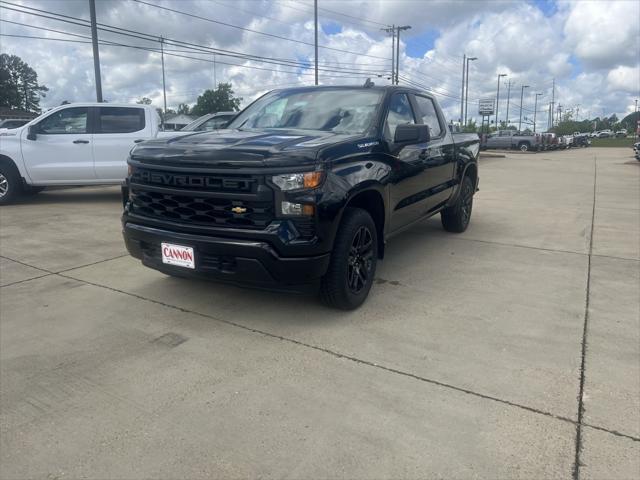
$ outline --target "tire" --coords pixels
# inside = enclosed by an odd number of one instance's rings
[[[15,167],[10,164],[2,163],[0,166],[0,205],[6,205],[15,201],[22,192],[22,187],[19,173]]]
[[[470,177],[465,176],[462,181],[461,190],[455,204],[445,209],[441,213],[441,221],[444,229],[449,232],[457,233],[461,233],[465,231],[469,224],[471,216],[473,204],[474,186]]]
[[[524,152],[528,151],[530,147],[528,143],[526,142],[522,142],[518,145],[518,149],[523,152]]]
[[[344,215],[335,240],[328,270],[321,282],[320,292],[323,302],[331,307],[344,310],[352,310],[358,308],[367,299],[375,274],[377,262],[378,242],[376,225],[368,212],[358,208],[347,208]]]

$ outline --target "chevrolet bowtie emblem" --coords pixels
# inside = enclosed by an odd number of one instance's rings
[[[241,214],[246,212],[247,210],[246,208],[238,206],[231,208],[231,211],[237,214]]]

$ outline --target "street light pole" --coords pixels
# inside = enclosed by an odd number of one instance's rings
[[[164,102],[163,115],[163,131],[164,129],[164,123],[166,120],[166,113],[167,109],[166,98],[166,91],[165,74],[164,51],[163,47],[164,41],[163,37],[160,38],[161,56],[162,73],[163,95]]]
[[[469,72],[469,62],[472,61],[477,60],[477,57],[468,57],[466,60],[466,80],[465,92],[466,90],[464,105],[464,125],[466,126],[467,122],[468,104],[468,94]]]
[[[506,117],[505,122],[508,128],[510,122],[509,121],[509,112],[510,98],[511,80],[509,80],[508,83],[508,94],[507,98]]]
[[[395,84],[398,85],[399,83],[399,68],[400,46],[400,33],[401,31],[411,29],[411,26],[407,25],[403,26],[400,26],[396,27],[397,31],[396,55],[396,80]]]
[[[521,89],[521,93],[520,112],[519,123],[518,132],[522,131],[521,130],[522,113],[523,97],[523,93],[525,88],[529,88],[529,86],[527,85],[523,85]]]
[[[465,83],[465,72],[466,58],[466,54],[463,55],[462,70],[462,76],[461,97],[461,102],[460,123],[462,127],[464,116],[464,105]]]
[[[314,43],[315,51],[315,85],[318,86],[318,0],[314,0],[314,31],[315,39]]]
[[[534,112],[533,127],[533,131],[535,134],[536,130],[536,122],[537,108],[537,104],[538,96],[544,95],[541,93],[536,93],[535,96]]]
[[[496,110],[495,115],[496,121],[495,119],[496,130],[498,130],[498,119],[499,101],[500,81],[501,76],[502,77],[506,77],[508,75],[506,74],[498,74],[497,92],[496,103]]]

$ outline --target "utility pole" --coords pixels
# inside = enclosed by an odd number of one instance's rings
[[[579,119],[579,112],[581,104],[577,104],[576,107],[576,119],[574,120],[578,121]]]
[[[509,114],[510,98],[511,80],[509,80],[508,83],[508,94],[507,98],[506,117],[505,122],[507,126],[508,127],[510,123],[509,120]]]
[[[217,88],[216,67],[216,55],[214,52],[213,57],[213,81],[214,85],[213,86],[215,91]]]
[[[555,127],[554,126],[554,120],[555,100],[555,78],[553,78],[552,89],[551,109],[551,128]]]
[[[495,123],[496,127],[496,131],[499,129],[498,124],[498,118],[499,100],[500,82],[500,78],[505,76],[506,78],[507,74],[498,74],[497,93],[496,102],[496,106],[495,119],[496,117]]]
[[[99,54],[97,31],[95,0],[89,0],[90,12],[91,29],[93,53],[95,80],[97,102],[102,103],[103,101],[101,81],[101,76]]]
[[[521,130],[522,115],[523,95],[524,89],[530,87],[527,85],[522,85],[521,92],[520,112],[519,124],[518,128],[518,132],[522,131]]]
[[[463,55],[462,70],[462,77],[461,98],[461,105],[460,122],[461,126],[463,125],[464,111],[464,105],[465,83],[465,72],[466,58],[466,54]]]
[[[314,0],[314,30],[315,40],[314,44],[315,50],[315,85],[318,86],[318,0]]]
[[[467,124],[468,102],[468,94],[469,72],[469,62],[472,61],[477,60],[477,57],[467,57],[466,62],[466,80],[465,78],[466,85],[465,92],[466,90],[465,97],[464,122],[464,126],[465,125]]]
[[[400,46],[400,32],[402,31],[411,29],[411,26],[407,25],[403,26],[400,26],[396,27],[397,32],[396,55],[396,80],[395,84],[398,85],[399,83],[399,68]]]
[[[162,72],[163,95],[164,102],[163,117],[163,130],[164,128],[164,123],[166,120],[166,113],[167,109],[166,94],[165,71],[164,57],[164,53],[163,46],[164,40],[161,36],[160,39],[161,54]]]
[[[558,110],[557,116],[558,126],[562,120],[562,105],[560,104],[559,103],[557,111]]]
[[[537,108],[537,104],[538,96],[542,96],[544,94],[542,93],[536,93],[535,96],[534,112],[533,127],[533,131],[535,134],[536,130],[536,124]]]
[[[391,33],[392,37],[392,46],[391,53],[392,51],[391,64],[391,84],[393,85],[395,81],[395,24],[390,27],[380,29],[388,33]]]

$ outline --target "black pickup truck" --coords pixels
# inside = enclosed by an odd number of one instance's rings
[[[265,289],[308,291],[310,286],[318,287],[325,302],[337,308],[352,309],[364,303],[374,279],[377,260],[383,258],[386,239],[421,219],[440,213],[445,230],[460,233],[467,228],[478,183],[479,138],[474,134],[451,134],[437,101],[428,93],[400,86],[376,87],[368,83],[363,87],[306,87],[276,90],[259,98],[240,113],[225,130],[147,141],[136,146],[129,155],[129,174],[123,186],[123,233],[128,251],[146,265],[170,275],[206,278]]]

